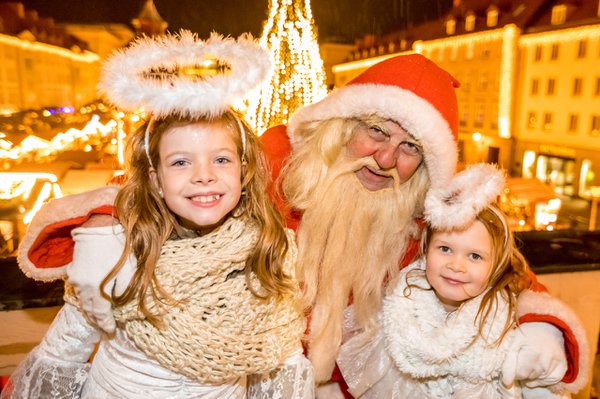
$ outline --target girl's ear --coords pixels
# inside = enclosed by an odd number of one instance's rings
[[[240,180],[245,187],[244,181],[245,183],[246,176],[248,169],[248,163],[245,156],[242,156],[241,161],[241,171]]]
[[[150,172],[150,177],[151,183],[153,187],[158,193],[161,198],[164,198],[163,193],[160,182],[159,181],[157,172],[153,169]]]

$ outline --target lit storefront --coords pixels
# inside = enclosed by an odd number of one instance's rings
[[[597,151],[577,149],[562,146],[526,143],[521,143],[517,149],[516,165],[520,165],[520,175],[525,178],[536,178],[552,187],[557,194],[571,196],[577,196],[590,199],[592,187],[599,185],[595,171],[600,163],[600,155]]]

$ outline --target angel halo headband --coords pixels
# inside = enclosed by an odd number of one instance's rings
[[[116,52],[104,63],[98,89],[115,106],[126,111],[133,111],[142,107],[150,113],[151,117],[147,125],[144,138],[145,151],[151,167],[153,167],[149,153],[149,136],[154,120],[171,115],[186,117],[217,117],[230,108],[233,102],[243,98],[266,78],[271,68],[271,64],[268,53],[248,34],[241,35],[237,40],[214,33],[205,42],[189,31],[181,30],[179,34],[139,38],[126,48]],[[245,131],[242,122],[238,120],[241,135],[243,158],[246,150],[246,142]]]
[[[455,175],[447,185],[429,190],[426,196],[424,213],[425,219],[433,228],[442,230],[459,229],[471,222],[479,213],[493,203],[502,192],[505,184],[505,174],[495,166],[490,164],[477,164],[468,166],[465,170]],[[502,222],[506,233],[508,229],[504,217],[497,215]],[[495,208],[489,208],[495,213]]]
[[[447,230],[463,228],[476,218],[479,213],[485,209],[489,209],[502,224],[504,235],[502,258],[498,261],[502,265],[510,254],[508,250],[510,229],[504,216],[499,209],[490,206],[502,192],[505,185],[505,174],[495,166],[490,164],[477,164],[468,166],[464,171],[456,174],[446,186],[430,189],[426,196],[425,203],[425,220],[435,229]]]

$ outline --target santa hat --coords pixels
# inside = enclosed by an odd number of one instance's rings
[[[455,89],[459,86],[459,82],[429,59],[418,53],[390,58],[372,66],[346,85],[335,90],[320,102],[301,108],[292,116],[288,125],[288,132],[293,146],[303,141],[303,133],[299,127],[306,122],[321,121],[333,118],[347,118],[377,115],[397,122],[414,137],[419,141],[423,149],[424,159],[432,186],[443,185],[454,174],[457,160],[458,110]]]

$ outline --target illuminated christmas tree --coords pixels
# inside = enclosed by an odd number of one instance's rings
[[[310,4],[310,0],[269,0],[269,16],[260,39],[260,44],[269,51],[275,67],[270,81],[264,84],[260,92],[249,100],[247,112],[247,119],[259,135],[267,128],[279,124],[286,124],[290,115],[299,108],[322,99],[327,93],[323,63],[319,51]]]

